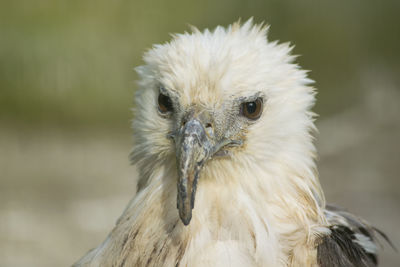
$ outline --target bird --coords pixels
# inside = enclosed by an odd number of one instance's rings
[[[271,266],[361,267],[377,266],[378,235],[386,235],[362,219],[341,208],[327,204],[319,180],[316,164],[317,151],[313,143],[317,129],[314,123],[316,115],[313,111],[316,91],[307,71],[301,68],[292,54],[293,45],[268,40],[268,25],[255,23],[250,19],[243,23],[238,21],[226,27],[220,26],[202,31],[192,25],[189,32],[173,34],[170,41],[153,46],[143,54],[143,65],[136,68],[138,75],[138,89],[135,96],[135,117],[132,124],[134,145],[131,157],[138,170],[137,191],[105,240],[72,266]]]

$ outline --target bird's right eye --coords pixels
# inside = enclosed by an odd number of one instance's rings
[[[164,114],[168,113],[173,111],[173,106],[172,101],[170,97],[164,94],[160,93],[158,97],[158,107],[160,112]]]

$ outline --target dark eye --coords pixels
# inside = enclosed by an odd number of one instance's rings
[[[260,98],[258,98],[254,101],[241,103],[241,114],[247,118],[252,120],[256,120],[257,119],[261,116],[263,109],[263,100]]]
[[[161,113],[165,113],[172,112],[173,110],[173,106],[172,101],[170,97],[164,94],[160,93],[158,97],[158,103],[159,109]]]

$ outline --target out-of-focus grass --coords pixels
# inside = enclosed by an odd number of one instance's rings
[[[152,44],[169,40],[169,32],[181,32],[188,29],[187,24],[212,28],[219,24],[226,25],[240,18],[246,19],[254,15],[256,22],[265,21],[271,24],[270,39],[290,41],[296,45],[294,52],[302,55],[298,61],[307,69],[312,69],[311,77],[316,80],[319,91],[319,101],[315,111],[325,115],[354,104],[363,90],[359,75],[360,70],[369,65],[379,65],[394,71],[399,71],[400,25],[397,14],[400,9],[400,1],[277,1],[210,1],[151,1],[95,0],[81,1],[22,0],[18,1],[2,1],[0,7],[0,119],[20,123],[83,124],[99,124],[106,127],[127,126],[131,115],[129,109],[133,95],[135,75],[133,67],[141,64],[141,53]]]

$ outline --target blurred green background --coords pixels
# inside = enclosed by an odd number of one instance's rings
[[[271,25],[268,39],[295,44],[294,54],[301,55],[297,60],[302,67],[309,70],[318,92],[315,110],[320,116],[317,122],[320,132],[317,144],[320,154],[319,164],[322,182],[328,199],[347,207],[381,227],[400,246],[399,226],[400,212],[399,152],[400,123],[398,117],[400,101],[400,1],[333,1],[301,0],[241,1],[237,0],[205,1],[183,1],[71,0],[65,1],[43,0],[31,1],[27,0],[11,1],[0,0],[0,221],[0,266],[52,266],[69,265],[104,238],[134,192],[135,167],[129,167],[128,156],[131,145],[130,130],[131,111],[136,75],[132,69],[142,63],[141,54],[155,43],[165,42],[170,39],[170,33],[187,31],[191,24],[201,29],[230,24],[240,18],[244,21],[253,16],[256,22],[264,21]],[[382,266],[396,266],[400,264],[399,257],[386,248]]]
[[[116,125],[126,128],[131,115],[128,108],[131,104],[135,76],[133,67],[141,64],[141,54],[153,44],[168,41],[170,33],[186,31],[190,23],[200,28],[213,28],[217,25],[227,25],[241,17],[244,21],[253,15],[256,22],[264,21],[272,25],[269,36],[271,40],[289,41],[296,45],[293,53],[301,55],[298,60],[303,67],[312,71],[310,76],[317,81],[319,92],[316,111],[323,116],[353,104],[363,89],[360,77],[365,67],[377,65],[399,73],[400,69],[399,55],[400,39],[399,13],[400,5],[398,1],[240,1],[132,1],[114,0],[80,1],[20,0],[1,3],[0,52],[0,113],[1,119],[36,125],[40,123],[53,123],[65,125],[87,124]]]

